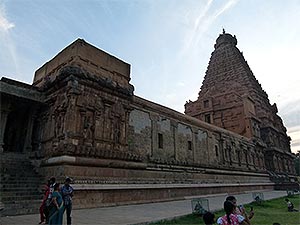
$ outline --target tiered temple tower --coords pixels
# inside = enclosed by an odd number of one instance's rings
[[[237,42],[236,37],[228,33],[223,32],[216,40],[215,49],[212,53],[203,83],[197,100],[193,102],[190,101],[185,104],[185,112],[186,114],[220,127],[224,128],[246,137],[253,141],[256,145],[256,147],[264,149],[264,155],[267,169],[276,173],[287,172],[294,173],[293,158],[290,148],[290,138],[286,133],[286,129],[279,115],[277,115],[278,110],[275,104],[271,105],[267,95],[253,74],[243,55],[236,46]]]

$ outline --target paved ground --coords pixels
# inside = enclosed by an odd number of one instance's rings
[[[99,208],[75,210],[72,211],[73,223],[75,225],[105,225],[146,224],[152,221],[158,221],[164,219],[169,219],[192,213],[191,203],[191,199],[187,198],[186,200],[168,202],[144,204],[123,206]],[[32,214],[32,215],[28,215],[4,217],[0,217],[0,225],[34,225],[39,223],[39,214]],[[212,196],[196,196],[199,197],[206,197],[209,201],[209,205],[211,212],[222,208],[224,200],[227,195],[226,193]],[[267,191],[263,194],[265,200],[276,198],[286,195],[286,191]],[[252,193],[247,193],[236,195],[239,204],[244,204],[252,202]]]

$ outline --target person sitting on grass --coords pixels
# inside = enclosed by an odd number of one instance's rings
[[[244,217],[240,215],[234,214],[234,210],[235,208],[234,204],[230,201],[225,201],[224,204],[224,209],[226,214],[223,216],[218,218],[217,223],[217,224],[222,225],[250,225],[250,222],[246,221]]]
[[[286,198],[285,200],[287,203],[288,211],[291,212],[297,211],[299,210],[295,209],[293,204],[290,200]]]
[[[215,222],[215,216],[214,214],[210,212],[206,212],[203,216],[204,223],[207,225],[213,225]]]

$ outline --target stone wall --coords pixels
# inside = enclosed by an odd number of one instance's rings
[[[223,129],[221,129],[179,113],[167,108],[140,98],[135,96],[132,106],[134,108],[131,112],[129,126],[132,131],[129,136],[129,142],[133,146],[129,148],[138,153],[142,147],[145,151],[142,152],[145,159],[158,163],[162,163],[178,165],[216,167],[241,169],[257,171],[265,171],[265,163],[262,154],[262,150],[248,139]],[[162,139],[162,146],[159,146],[160,142],[159,135]]]
[[[177,112],[173,110],[130,94],[115,87],[107,87],[93,78],[93,74],[87,73],[80,69],[66,67],[62,69],[55,79],[44,91],[46,95],[46,106],[40,109],[39,126],[36,132],[41,134],[36,142],[40,143],[40,147],[34,150],[41,160],[39,171],[47,177],[54,176],[61,182],[66,175],[73,178],[77,189],[76,200],[80,207],[86,207],[168,200],[181,199],[188,195],[194,195],[206,193],[217,193],[221,191],[229,191],[236,192],[251,189],[268,189],[274,186],[265,170],[265,163],[260,146],[241,136]],[[89,203],[85,202],[87,193],[94,200]],[[154,189],[151,185],[156,185]]]

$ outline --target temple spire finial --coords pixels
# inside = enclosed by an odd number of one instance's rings
[[[222,31],[223,29],[223,34],[225,34],[225,30],[223,26]]]

